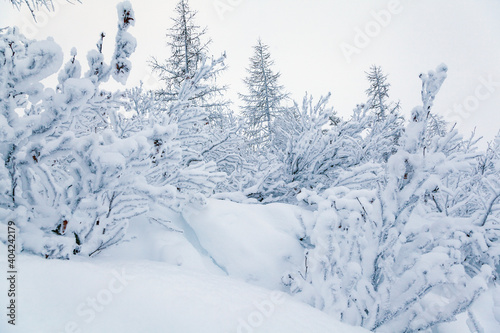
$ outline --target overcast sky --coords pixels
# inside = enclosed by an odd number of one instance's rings
[[[208,35],[213,41],[211,52],[217,56],[226,50],[228,70],[221,79],[231,85],[229,95],[238,107],[237,92],[246,92],[242,80],[258,36],[269,46],[276,70],[282,72],[281,82],[296,100],[300,100],[306,91],[317,97],[332,92],[331,103],[341,116],[348,117],[355,105],[364,102],[367,85],[365,73],[372,64],[380,65],[388,75],[391,85],[391,99],[401,101],[405,117],[420,101],[420,82],[418,75],[444,62],[448,67],[448,78],[436,100],[434,111],[446,117],[449,121],[457,121],[461,131],[466,135],[475,127],[488,140],[492,139],[500,127],[500,1],[496,0],[313,0],[190,0],[191,7],[199,12],[197,16],[199,25],[208,27]],[[27,37],[41,39],[51,36],[64,48],[66,62],[72,46],[78,48],[80,61],[85,67],[87,50],[93,49],[101,31],[107,32],[105,51],[109,59],[113,52],[113,42],[116,31],[116,0],[82,0],[82,4],[70,5],[61,0],[54,0],[55,11],[49,14],[40,12],[36,24],[27,10],[15,11],[7,0],[0,0],[0,27],[16,24]],[[151,55],[160,59],[168,57],[165,36],[177,0],[131,0],[137,17],[136,26],[129,31],[138,39],[138,49],[132,58],[133,71],[127,86],[137,85],[140,80],[145,81],[147,86],[153,86],[155,81],[146,62]]]

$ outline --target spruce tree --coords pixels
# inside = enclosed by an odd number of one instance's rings
[[[279,131],[276,127],[276,121],[284,111],[283,102],[287,97],[283,87],[277,82],[280,77],[280,72],[274,72],[271,68],[274,64],[269,51],[269,46],[263,44],[260,38],[254,48],[255,53],[250,59],[250,66],[247,70],[249,76],[243,80],[248,89],[248,95],[240,94],[240,98],[245,103],[242,107],[242,113],[246,120],[247,124],[246,132],[248,137],[251,141],[251,145],[255,148],[271,144],[277,135],[279,135]]]

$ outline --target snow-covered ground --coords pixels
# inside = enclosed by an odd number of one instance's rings
[[[296,300],[280,291],[280,278],[289,268],[303,260],[303,251],[299,239],[303,230],[302,221],[309,218],[308,212],[294,206],[281,204],[259,205],[236,204],[228,201],[211,200],[202,210],[181,216],[170,212],[157,211],[157,220],[169,222],[164,225],[141,218],[132,221],[125,241],[92,259],[77,257],[70,261],[48,260],[27,254],[18,254],[18,295],[17,324],[14,328],[3,319],[0,323],[0,332],[46,333],[87,332],[116,332],[131,333],[142,332],[203,333],[298,332],[303,333],[368,332],[363,329],[342,324],[322,312]],[[472,311],[487,332],[499,332],[493,310],[493,294],[487,294],[477,302]],[[467,315],[462,315],[459,321],[441,326],[439,332],[470,332],[466,323]],[[0,255],[0,266],[6,268],[6,255]],[[2,278],[0,286],[4,295],[7,281]],[[0,253],[7,253],[5,245],[0,244]]]
[[[317,310],[293,300],[287,295],[253,286],[231,278],[198,272],[158,262],[143,260],[120,262],[105,260],[66,261],[46,260],[22,254],[19,258],[18,307],[17,325],[15,329],[7,325],[4,319],[0,325],[0,332],[25,332],[48,333],[71,332],[128,332],[132,333],[143,332],[212,332],[216,333],[227,332],[363,332],[364,330],[339,323]]]
[[[200,244],[212,257],[217,264],[230,276],[237,277],[254,284],[272,289],[279,289],[281,285],[281,277],[292,267],[301,266],[304,260],[304,250],[300,243],[299,239],[304,236],[304,230],[300,222],[308,212],[302,210],[295,206],[283,204],[257,205],[247,205],[217,200],[209,200],[209,205],[203,209],[184,215],[187,222],[196,234]]]
[[[298,260],[301,254],[300,247],[284,228],[288,221],[291,229],[297,227],[293,207],[283,205],[249,206],[225,202],[211,201],[206,209],[189,217],[190,227],[179,215],[167,214],[172,227],[184,229],[183,233],[169,230],[161,225],[141,219],[132,221],[126,241],[93,259],[78,258],[69,261],[49,260],[26,254],[18,254],[17,319],[15,328],[1,320],[0,332],[34,332],[38,333],[93,332],[149,332],[197,333],[202,332],[274,332],[365,332],[365,330],[340,323],[318,310],[294,300],[286,294],[246,283],[246,279],[260,285],[278,286],[273,279],[285,265],[279,261]],[[6,268],[6,254],[0,258],[0,265]],[[2,279],[1,290],[6,290],[6,280]],[[0,253],[6,253],[6,248],[2,243]],[[225,270],[234,274],[235,278],[227,276]]]

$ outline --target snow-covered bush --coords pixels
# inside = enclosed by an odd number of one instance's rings
[[[494,265],[482,258],[488,249],[484,244],[486,231],[477,220],[452,217],[437,208],[432,196],[440,194],[451,171],[470,168],[469,155],[447,153],[449,147],[441,142],[446,138],[428,138],[427,121],[435,96],[446,76],[446,66],[440,66],[437,70],[421,76],[423,106],[414,108],[412,118],[403,135],[403,146],[382,167],[386,170],[378,175],[377,187],[351,188],[347,186],[334,186],[321,194],[305,190],[297,198],[316,210],[314,224],[305,226],[303,241],[305,249],[305,266],[285,276],[283,281],[298,297],[346,322],[380,332],[394,331],[403,332],[426,330],[438,323],[454,320],[456,315],[465,311],[487,286],[493,275]],[[478,263],[474,270],[468,269],[470,260]],[[473,247],[474,251],[465,252],[462,246]]]
[[[224,179],[213,162],[205,163],[200,155],[206,136],[203,125],[207,121],[203,109],[192,106],[190,100],[203,86],[203,81],[220,61],[201,67],[194,77],[183,84],[178,98],[159,109],[138,111],[134,118],[126,118],[120,110],[124,104],[125,93],[103,91],[99,85],[111,77],[124,84],[131,67],[128,59],[135,48],[135,39],[126,31],[135,21],[130,3],[126,1],[118,5],[119,24],[115,51],[110,66],[105,63],[102,52],[103,34],[97,45],[97,50],[89,52],[87,58],[90,69],[82,78],[76,50],[72,50],[70,60],[59,73],[57,90],[45,89],[39,82],[61,68],[62,51],[53,41],[29,41],[12,29],[2,31],[0,49],[2,60],[0,79],[2,85],[0,155],[2,159],[2,190],[0,207],[2,218],[15,220],[20,229],[20,244],[22,249],[51,258],[68,258],[74,254],[93,255],[118,242],[124,236],[130,218],[148,211],[152,201],[180,211],[186,204],[203,204],[205,195],[210,195],[218,182]]]
[[[473,136],[468,140],[459,145],[450,152],[454,155],[468,156],[470,168],[456,168],[448,173],[439,195],[432,197],[438,210],[459,221],[465,221],[474,228],[466,228],[462,231],[467,235],[461,243],[461,250],[465,259],[464,265],[470,274],[474,274],[484,262],[496,268],[496,278],[500,277],[500,246],[497,242],[500,238],[500,197],[499,136],[497,135],[494,141],[489,144],[487,150],[482,153],[477,152],[474,146],[475,140]]]
[[[254,156],[247,142],[246,142],[242,128],[237,119],[231,115],[227,115],[223,127],[211,126],[208,130],[207,140],[201,153],[204,160],[214,162],[217,166],[218,171],[225,173],[226,179],[218,184],[215,191],[223,196],[227,195],[232,196],[230,193],[236,193],[243,194],[244,189],[248,187],[248,183],[254,177],[253,172],[257,162],[253,160]]]
[[[295,196],[303,189],[315,189],[320,191],[341,181],[340,175],[344,172],[365,162],[362,147],[363,138],[362,133],[368,126],[366,121],[357,121],[362,119],[361,114],[362,106],[355,109],[352,118],[346,121],[339,118],[328,104],[330,95],[321,98],[314,104],[312,97],[306,94],[301,104],[295,103],[294,107],[290,108],[275,120],[276,130],[275,138],[280,138],[282,149],[264,147],[258,151],[259,165],[260,169],[254,173],[256,180],[245,193],[259,198],[265,202],[279,201],[284,202],[296,202]]]
[[[57,183],[52,185],[52,176],[46,173],[46,169],[36,166],[42,153],[41,148],[51,136],[56,135],[57,125],[65,121],[66,115],[63,109],[52,107],[58,97],[53,90],[45,89],[40,81],[56,72],[62,63],[62,52],[59,46],[52,40],[36,41],[28,40],[18,32],[17,28],[2,29],[0,36],[0,151],[3,174],[8,177],[2,179],[2,194],[0,207],[3,223],[10,219],[19,222],[18,226],[26,226],[25,231],[37,233],[28,227],[37,214],[56,213],[58,208],[45,205],[49,199],[40,188],[44,187],[55,192],[60,189]],[[36,242],[42,243],[42,232],[35,235]],[[35,190],[31,190],[31,180],[35,180]],[[42,210],[35,210],[35,206],[40,203]]]
[[[204,202],[204,196],[212,194],[217,185],[226,178],[218,167],[217,160],[206,158],[205,154],[210,150],[210,133],[211,129],[208,123],[208,109],[193,105],[192,98],[206,88],[205,81],[210,79],[212,72],[222,65],[223,58],[210,61],[205,60],[199,69],[194,73],[193,78],[185,80],[177,94],[177,99],[165,102],[155,94],[151,92],[145,92],[138,88],[128,92],[127,108],[135,114],[130,118],[122,119],[120,127],[120,135],[124,136],[133,135],[142,135],[148,138],[153,147],[150,154],[151,166],[144,173],[149,184],[157,186],[169,185],[176,189],[176,197],[179,201],[171,200],[168,207],[178,209],[186,202]],[[131,133],[137,134],[127,134],[127,130]]]

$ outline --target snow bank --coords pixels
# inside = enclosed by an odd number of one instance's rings
[[[301,332],[330,333],[341,332],[350,333],[367,331],[337,322],[325,314],[304,304],[296,302],[284,294],[263,289],[226,277],[210,274],[198,273],[162,263],[149,261],[117,262],[102,258],[86,261],[70,261],[48,260],[23,254],[18,256],[18,314],[16,327],[9,326],[4,319],[0,323],[0,332],[34,332],[41,333],[84,332],[100,333],[119,332],[126,333],[149,332],[195,333],[254,332]],[[2,293],[7,289],[3,278],[0,284]],[[0,253],[6,253],[6,247],[1,243]],[[0,265],[6,268],[6,262],[2,255]]]
[[[250,283],[272,289],[281,289],[281,277],[293,267],[301,266],[304,261],[304,250],[299,239],[304,236],[301,224],[301,215],[307,213],[297,207],[284,204],[252,205],[212,199],[204,209],[184,215],[187,222],[195,231],[201,245],[212,257],[216,263],[226,271],[230,276],[240,278]]]

